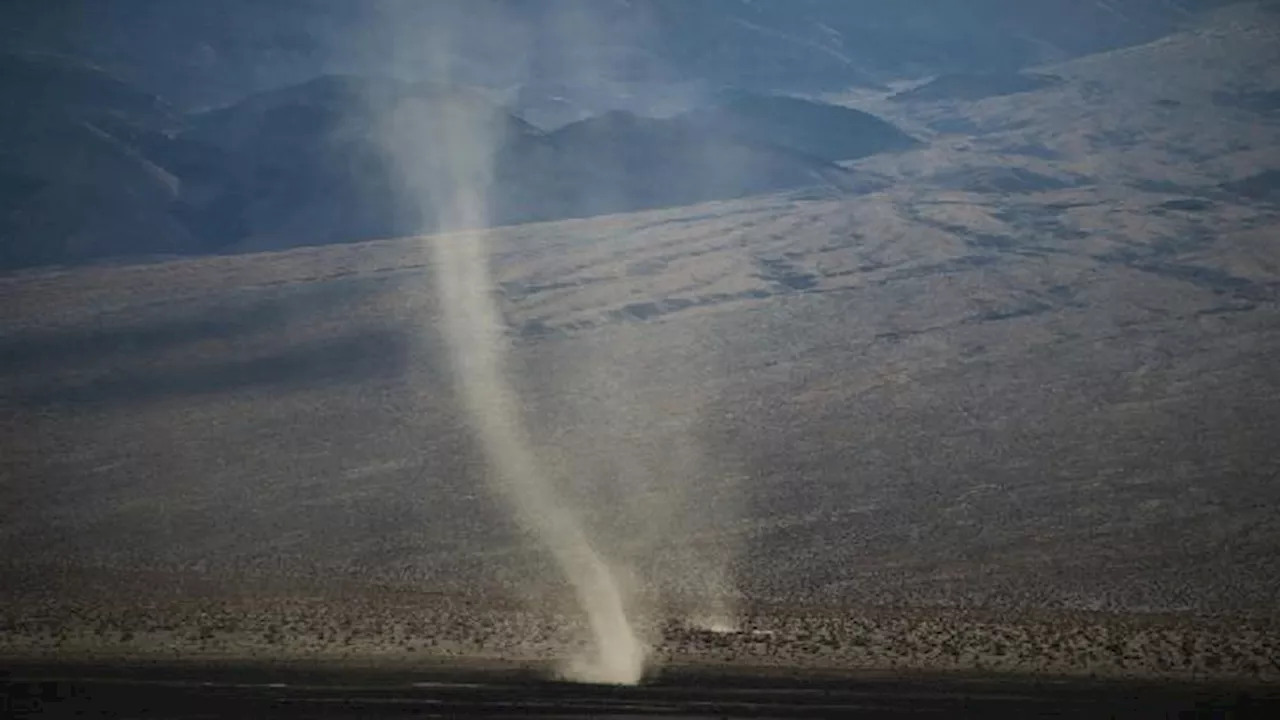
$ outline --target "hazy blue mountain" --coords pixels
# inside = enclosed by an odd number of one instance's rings
[[[145,156],[145,148],[164,142],[161,130],[176,121],[166,103],[96,68],[64,57],[41,55],[0,55],[0,82],[7,99],[0,111],[0,267],[76,262],[126,253],[136,255],[188,252],[197,249],[196,242],[175,211],[179,180]]]
[[[937,77],[917,87],[895,94],[892,98],[897,101],[924,101],[970,100],[1029,92],[1054,85],[1062,80],[1053,76],[1040,73],[949,73]]]
[[[495,152],[487,218],[496,224],[540,220],[676,205],[830,182],[850,186],[847,172],[829,162],[855,144],[860,155],[899,149],[913,141],[891,125],[865,114],[813,103],[802,104],[807,113],[834,115],[847,123],[839,128],[808,127],[800,118],[795,129],[764,111],[785,99],[759,99],[756,105],[726,106],[661,120],[615,111],[544,133],[476,94],[417,83],[350,77],[329,77],[260,95],[233,106],[195,116],[179,140],[218,149],[220,160],[206,173],[192,173],[187,197],[203,199],[194,217],[227,243],[266,247],[346,241],[437,229],[439,220],[425,213],[436,188],[418,181],[441,175],[435,155],[442,132],[435,132],[428,116],[412,138],[399,138],[389,146],[382,123],[407,101],[420,99],[428,114],[460,110],[472,125],[487,124]]]
[[[34,53],[0,53],[0,85],[11,98],[21,98],[22,102],[9,102],[0,107],[0,118],[13,121],[20,117],[57,117],[114,126],[124,124],[151,129],[172,125],[175,119],[173,109],[157,95],[143,91],[99,68],[70,56]]]
[[[13,102],[1,116],[9,142],[0,159],[0,267],[84,262],[105,258],[254,250],[354,241],[438,230],[447,219],[431,215],[446,177],[443,117],[479,130],[494,153],[485,222],[504,224],[669,206],[819,184],[851,188],[864,186],[830,160],[902,149],[913,141],[893,126],[864,113],[807,101],[744,94],[706,109],[660,120],[618,111],[576,122],[549,134],[535,128],[483,94],[469,89],[379,77],[332,75],[257,94],[221,108],[183,115],[156,97],[91,66],[63,58],[11,56],[0,67]],[[416,113],[404,132],[392,131],[389,126],[405,113]]]
[[[620,110],[566,126],[548,137],[569,178],[583,178],[552,204],[568,203],[563,214],[580,216],[743,196],[783,188],[825,183],[824,173],[844,174],[840,168],[782,146],[744,142],[728,132],[685,117],[665,119],[644,118]]]
[[[916,2],[883,2],[879,0],[577,0],[435,0],[431,2],[312,0],[219,0],[64,0],[49,2],[10,2],[0,12],[0,36],[7,46],[78,54],[184,106],[223,104],[243,96],[328,73],[418,74],[435,48],[420,28],[431,28],[463,49],[465,56],[455,67],[466,82],[506,87],[517,83],[663,81],[698,79],[715,84],[787,92],[875,83],[887,74],[1007,71],[1150,40],[1177,28],[1190,12],[1225,3],[1221,0],[1133,0],[1086,4],[1075,0],[920,0]]]
[[[919,143],[894,125],[866,112],[794,97],[738,91],[725,93],[708,107],[690,112],[687,117],[713,132],[726,132],[744,142],[781,146],[829,161],[851,160],[875,154],[916,147]]]
[[[0,39],[16,51],[0,58],[0,80],[8,100],[0,110],[0,267],[79,262],[106,257],[244,250],[357,240],[438,229],[442,220],[427,213],[442,149],[431,119],[444,109],[485,127],[495,152],[488,221],[513,223],[680,204],[818,184],[865,190],[877,182],[832,163],[911,149],[918,140],[875,115],[795,97],[810,90],[874,86],[891,77],[937,75],[936,79],[897,98],[964,100],[1032,91],[1058,81],[1021,68],[1162,36],[1218,0],[1142,0],[1081,4],[1072,0],[935,0],[899,4],[858,0],[434,0],[329,1],[65,0],[7,3],[0,10]],[[1049,188],[1040,175],[960,173],[952,184],[982,192]],[[449,89],[428,81],[426,69],[446,40],[455,72]],[[423,129],[389,140],[382,122],[413,104]],[[1264,91],[1243,95],[1224,86],[1219,100],[1270,112]],[[519,117],[525,108],[542,118],[542,130]],[[923,125],[938,129],[951,120],[936,116]]]
[[[411,102],[419,102],[430,113],[461,112],[469,123],[493,123],[492,141],[504,146],[538,131],[478,94],[421,83],[348,76],[326,76],[306,83],[256,95],[238,104],[194,116],[179,138],[200,147],[215,148],[217,160],[193,177],[190,193],[197,222],[205,226],[210,237],[232,246],[245,243],[254,248],[359,240],[433,229],[437,219],[423,215],[425,203],[412,201],[421,193],[403,173],[408,166],[421,176],[433,175],[430,164],[444,132],[433,132],[428,120],[417,136],[389,142],[384,122]]]

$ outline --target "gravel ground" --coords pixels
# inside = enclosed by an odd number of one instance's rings
[[[1018,616],[937,610],[845,610],[757,608],[746,613],[738,631],[723,633],[692,628],[678,620],[645,620],[643,634],[652,642],[651,669],[660,673],[663,666],[712,666],[813,671],[979,672],[1016,675],[1280,683],[1280,630],[1273,621],[1102,613],[1037,613]],[[100,661],[214,661],[314,663],[336,667],[430,668],[450,665],[543,668],[553,672],[556,657],[566,657],[580,647],[584,629],[576,617],[397,593],[392,596],[294,599],[176,600],[141,604],[98,602],[82,605],[62,599],[13,603],[0,619],[0,656],[11,660]]]

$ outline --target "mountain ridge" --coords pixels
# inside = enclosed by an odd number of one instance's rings
[[[889,124],[859,111],[790,98],[740,93],[738,106],[723,105],[666,118],[647,118],[619,110],[546,132],[534,127],[479,89],[376,76],[328,75],[260,93],[219,108],[181,115],[160,100],[87,66],[62,85],[46,80],[33,87],[13,86],[17,101],[9,111],[12,138],[49,136],[52,127],[79,138],[73,147],[116,147],[117,160],[85,166],[82,151],[48,142],[20,143],[0,158],[3,184],[5,267],[74,263],[122,256],[246,251],[363,240],[433,231],[443,219],[430,214],[434,184],[444,171],[436,140],[445,136],[444,115],[456,114],[492,144],[495,182],[488,199],[487,222],[509,224],[685,204],[818,184],[849,190],[870,187],[833,161],[911,147],[915,141]],[[34,209],[73,225],[63,228],[21,222]],[[118,200],[74,202],[76,187]],[[778,107],[790,109],[789,123],[769,117]],[[39,202],[39,188],[63,187]],[[123,215],[107,212],[113,206],[133,208]],[[827,144],[834,152],[824,153],[812,143]],[[44,100],[26,104],[24,93]]]

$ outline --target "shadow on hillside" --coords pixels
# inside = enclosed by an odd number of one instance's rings
[[[406,333],[388,330],[372,330],[300,345],[259,357],[154,368],[130,368],[75,384],[53,384],[21,391],[12,399],[25,406],[146,403],[181,397],[249,390],[284,389],[305,389],[378,377],[395,377],[406,368],[412,342]]]
[[[376,283],[365,281],[346,281],[309,284],[289,291],[247,301],[226,304],[148,322],[114,327],[80,328],[30,332],[0,337],[0,372],[39,372],[83,364],[87,361],[100,362],[156,355],[196,343],[217,340],[230,340],[260,332],[309,322],[361,301],[382,289]]]

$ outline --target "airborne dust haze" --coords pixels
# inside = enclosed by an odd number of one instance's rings
[[[684,621],[718,631],[734,625],[727,558],[693,541],[698,517],[716,513],[693,502],[690,490],[707,466],[692,431],[698,407],[687,402],[678,408],[647,384],[620,387],[612,365],[632,352],[625,342],[587,358],[588,369],[557,379],[558,385],[595,382],[596,391],[574,394],[580,421],[553,463],[526,421],[527,407],[513,376],[509,339],[490,266],[491,187],[502,144],[512,125],[501,113],[476,112],[479,96],[452,90],[474,82],[458,59],[476,48],[464,46],[477,31],[489,39],[502,38],[493,66],[506,69],[517,83],[523,67],[550,68],[574,82],[608,90],[608,59],[593,55],[604,45],[594,28],[589,3],[540,3],[536,20],[509,17],[499,5],[481,5],[487,14],[468,13],[462,29],[450,3],[405,5],[392,21],[394,62],[410,78],[444,89],[387,110],[381,124],[407,196],[445,234],[429,239],[433,270],[431,279],[439,304],[459,397],[486,456],[492,493],[540,544],[562,574],[590,633],[588,650],[561,669],[565,679],[628,685],[641,680],[651,639],[644,637],[662,603],[653,601],[663,587],[681,587],[697,599],[679,606]],[[609,513],[627,515],[626,532],[612,527],[606,542],[583,514],[583,505],[609,503]],[[584,457],[563,457],[607,445],[610,467]]]

